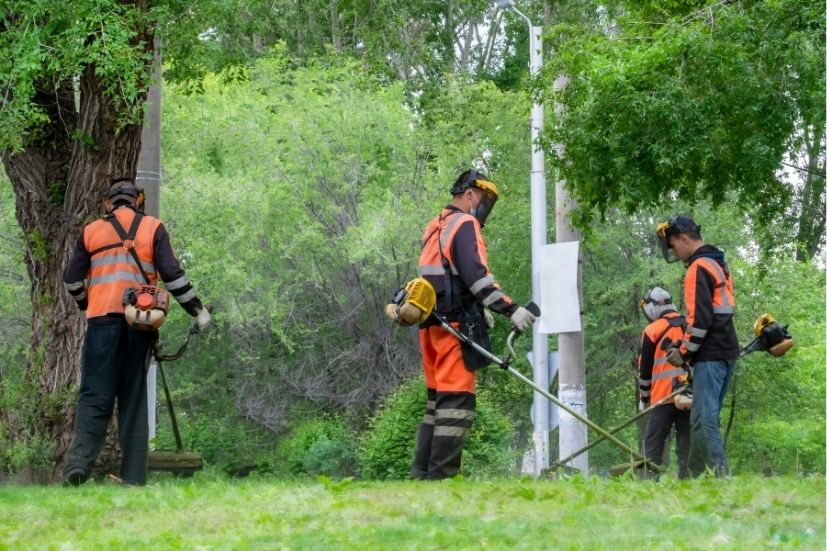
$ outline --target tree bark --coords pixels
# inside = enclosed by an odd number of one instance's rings
[[[799,211],[796,240],[797,245],[796,254],[796,261],[809,261],[818,253],[823,243],[825,234],[825,194],[824,179],[825,169],[824,146],[824,131],[822,127],[813,126],[804,130],[804,140],[807,164],[806,169],[803,173],[805,180],[802,188],[799,193]]]
[[[37,482],[56,478],[71,440],[74,414],[74,388],[79,381],[81,346],[85,328],[84,317],[63,287],[62,273],[83,225],[102,213],[102,200],[111,180],[121,176],[134,177],[140,145],[141,125],[133,124],[117,129],[117,106],[104,93],[93,66],[87,66],[80,76],[80,110],[75,108],[75,95],[71,78],[59,83],[43,82],[35,100],[49,116],[49,122],[34,135],[23,150],[15,153],[3,151],[2,162],[15,192],[17,220],[25,237],[27,271],[31,282],[32,330],[27,378],[36,393],[31,399],[34,421],[29,433],[51,442],[54,467],[47,473],[30,472],[23,477]],[[144,40],[146,49],[151,50],[151,40]],[[145,94],[138,101],[145,102]]]

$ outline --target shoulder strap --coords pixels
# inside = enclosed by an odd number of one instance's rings
[[[684,315],[678,315],[667,318],[660,318],[666,320],[667,324],[664,330],[660,334],[656,340],[655,345],[661,342],[665,336],[672,328],[676,327],[680,327],[685,329],[686,325],[686,321]]]
[[[117,218],[113,215],[107,219],[111,224],[122,240],[121,245],[130,252],[147,285],[151,284],[149,278],[145,271],[135,250],[134,245],[134,239],[141,221],[143,217],[142,213],[136,211],[135,216],[128,232],[125,232]],[[107,246],[107,248],[112,248],[112,246]]]
[[[437,238],[437,244],[444,273],[444,285],[447,308],[451,309],[453,306],[453,299],[452,292],[453,284],[451,271],[449,262],[443,253],[442,248],[442,222],[445,218],[440,214],[437,226],[438,235]]]

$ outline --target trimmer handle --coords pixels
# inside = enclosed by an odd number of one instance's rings
[[[516,353],[513,347],[513,342],[522,332],[514,328],[510,333],[507,339],[507,347],[509,351],[509,355],[505,360],[502,366],[505,370],[510,364],[516,357]],[[525,308],[535,316],[540,317],[541,313],[539,306],[532,301],[526,304]]]

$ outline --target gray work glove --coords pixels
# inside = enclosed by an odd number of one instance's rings
[[[524,331],[530,327],[536,319],[536,317],[524,307],[520,306],[513,313],[510,318],[515,328],[520,332]]]
[[[484,309],[483,311],[485,324],[489,329],[493,329],[493,328],[495,324],[495,320],[493,314],[488,309]]]
[[[211,315],[209,311],[205,308],[197,308],[196,322],[198,331],[203,331],[210,325],[211,321]]]
[[[641,412],[645,410],[649,405],[649,403],[642,400],[639,400],[638,409],[639,412]]]

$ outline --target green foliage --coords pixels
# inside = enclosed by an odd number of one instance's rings
[[[737,4],[719,3],[687,14],[683,3],[661,3],[659,21],[647,18],[648,3],[642,3],[642,14],[633,3],[608,33],[604,27],[560,26],[551,33],[557,54],[545,68],[544,84],[548,103],[561,102],[565,107],[553,128],[548,129],[547,151],[552,141],[565,143],[565,158],[550,155],[580,203],[578,222],[584,229],[595,214],[604,215],[615,206],[629,213],[672,200],[676,196],[692,204],[704,198],[720,204],[735,190],[742,206],[760,208],[762,215],[781,213],[791,194],[790,184],[779,181],[776,175],[786,154],[797,150],[801,126],[824,126],[824,5],[806,0],[754,1],[743,9]],[[563,73],[570,79],[564,91],[552,93],[552,80]]]
[[[729,449],[730,456],[734,458],[733,467],[743,472],[759,472],[770,477],[782,474],[806,474],[814,472],[824,473],[825,455],[825,436],[823,419],[802,417],[794,419],[762,418],[760,423],[750,422],[745,414],[740,422],[746,424],[738,429],[738,438]]]
[[[415,448],[417,428],[422,419],[425,405],[425,389],[422,377],[417,377],[401,385],[398,390],[386,399],[361,436],[360,462],[363,477],[367,479],[387,480],[408,478]],[[462,471],[464,477],[484,478],[511,473],[515,461],[513,428],[509,420],[492,405],[486,394],[477,395],[477,415],[464,449]]]
[[[336,417],[331,418],[321,417],[300,422],[279,442],[275,455],[276,464],[272,466],[275,472],[290,475],[324,475],[330,477],[342,478],[354,474],[357,459],[353,435],[342,418]]]

